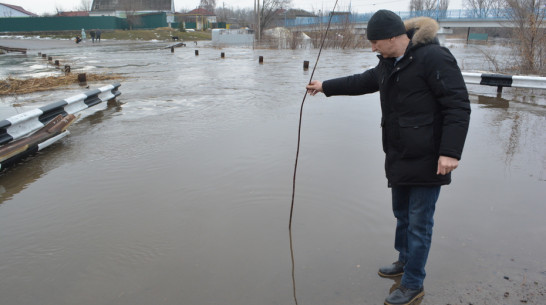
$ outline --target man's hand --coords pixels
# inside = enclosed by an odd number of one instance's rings
[[[458,160],[454,158],[445,156],[440,156],[438,162],[437,175],[445,175],[451,172],[458,167]]]
[[[320,92],[323,92],[322,83],[321,81],[314,80],[310,82],[306,87],[308,93],[313,96]]]

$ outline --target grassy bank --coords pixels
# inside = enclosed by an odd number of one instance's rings
[[[22,79],[18,79],[10,77],[4,80],[0,80],[0,96],[9,95],[25,94],[40,91],[46,91],[60,88],[79,83],[78,74],[68,74],[60,76],[51,76],[35,78]],[[123,76],[116,74],[102,74],[86,73],[86,78],[87,82],[92,82],[108,80],[120,80],[125,78]]]
[[[182,32],[177,29],[165,28],[155,28],[157,29],[143,30],[102,30],[101,39],[124,40],[140,40],[144,41],[157,40],[172,41],[172,36],[178,36],[181,41],[192,41],[211,40],[211,31]],[[44,32],[22,33],[13,34],[13,35],[32,36],[36,36],[61,39],[72,39],[76,36],[80,36],[82,31],[63,31],[61,32]],[[89,34],[89,30],[86,30],[87,39],[91,39]]]

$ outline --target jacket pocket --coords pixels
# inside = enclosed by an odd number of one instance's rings
[[[416,158],[432,154],[434,151],[434,130],[433,125],[434,119],[433,115],[422,115],[424,116],[406,117],[400,117],[399,120],[400,142],[402,145],[402,158]]]

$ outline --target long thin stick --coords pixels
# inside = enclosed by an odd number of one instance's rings
[[[291,204],[289,224],[289,230],[291,229],[293,212],[295,195],[296,177],[298,161],[300,148],[301,130],[302,120],[303,108],[308,91],[306,90],[301,104],[299,118],[298,135],[296,157],[293,178],[293,184]],[[310,77],[309,84],[312,81],[323,47],[329,29],[331,24],[332,17],[338,2],[338,0],[336,0],[334,7],[330,15],[329,21],[324,35],[322,38],[322,40],[318,55]]]
[[[296,293],[295,276],[295,265],[293,245],[292,238],[292,233],[291,229],[295,194],[296,176],[298,161],[300,147],[301,131],[303,108],[304,104],[307,94],[307,89],[306,91],[301,104],[299,117],[298,136],[296,156],[293,179],[293,184],[291,204],[289,224],[290,250],[291,254],[292,270],[293,296],[294,297],[295,305],[299,305],[298,304]],[[312,81],[314,73],[318,63],[328,31],[330,27],[331,22],[338,0],[336,0],[335,4],[330,16],[329,20],[328,25],[324,34],[316,61],[311,74],[309,83]]]

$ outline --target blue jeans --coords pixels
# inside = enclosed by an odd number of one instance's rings
[[[440,193],[440,186],[426,187],[403,186],[399,187],[392,187],[392,199],[393,213],[397,220],[395,240],[395,248],[399,253],[399,261],[405,264],[401,285],[411,289],[420,289],[426,276],[425,267],[431,245],[432,231],[434,222],[433,217],[435,210],[435,205]]]

